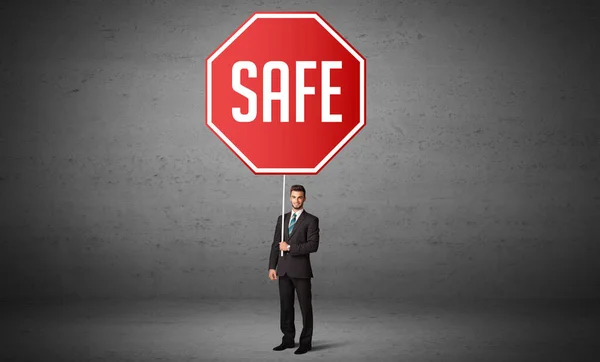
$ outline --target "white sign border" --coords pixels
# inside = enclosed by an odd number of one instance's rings
[[[317,174],[339,151],[365,124],[365,60],[343,39],[316,13],[256,13],[242,26],[223,44],[206,60],[206,123],[253,171],[256,174]],[[315,20],[335,39],[351,54],[359,61],[360,67],[360,83],[359,88],[360,92],[359,103],[360,110],[359,115],[359,122],[329,154],[314,168],[258,168],[234,145],[212,121],[212,62],[244,32],[257,19],[304,19],[311,18]]]

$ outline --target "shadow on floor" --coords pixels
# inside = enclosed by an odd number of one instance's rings
[[[313,341],[311,348],[312,351],[319,351],[342,346],[349,344],[349,342],[327,342],[315,344]]]

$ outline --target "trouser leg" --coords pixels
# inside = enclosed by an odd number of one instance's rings
[[[280,305],[280,327],[283,334],[282,342],[286,344],[293,344],[295,337],[295,326],[294,321],[295,317],[294,306],[294,285],[290,277],[285,275],[278,277],[279,283]]]
[[[300,345],[312,346],[313,324],[312,294],[311,289],[311,278],[297,278],[293,279],[298,297],[299,302],[302,314],[303,326],[299,341]]]

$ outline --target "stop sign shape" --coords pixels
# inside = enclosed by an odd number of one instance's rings
[[[318,14],[304,13],[255,13],[246,22],[206,59],[206,125],[256,174],[316,174],[365,126],[366,108],[366,60]]]

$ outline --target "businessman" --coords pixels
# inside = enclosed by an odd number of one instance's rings
[[[299,348],[293,353],[298,354],[303,354],[312,349],[313,320],[311,282],[313,275],[310,260],[310,254],[317,251],[319,244],[319,219],[302,208],[307,197],[305,189],[302,185],[293,185],[290,189],[291,212],[285,213],[284,224],[284,237],[281,241],[281,214],[277,221],[269,259],[269,279],[279,281],[280,309],[280,327],[283,334],[282,343],[272,349],[278,351],[295,347],[295,333],[294,290],[297,294],[302,315],[303,327],[299,342]]]

